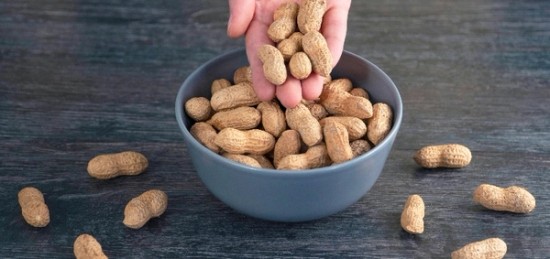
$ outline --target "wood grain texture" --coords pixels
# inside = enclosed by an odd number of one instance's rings
[[[353,1],[350,13],[346,49],[369,59],[386,71],[398,86],[404,102],[404,117],[402,126],[383,172],[378,181],[365,197],[341,213],[313,222],[286,224],[261,221],[237,213],[212,196],[198,178],[190,161],[174,116],[175,95],[184,79],[198,66],[217,55],[244,45],[242,39],[229,39],[226,35],[227,1],[70,1],[66,0],[42,1],[0,1],[0,212],[0,258],[72,258],[72,243],[80,233],[89,232],[101,243],[105,253],[112,258],[333,258],[352,257],[375,258],[449,258],[451,252],[470,242],[493,236],[501,238],[508,244],[508,258],[547,258],[550,253],[550,197],[547,190],[550,174],[550,1],[443,1],[427,0]],[[531,214],[521,215],[489,211],[472,202],[472,191],[482,182],[503,186],[516,185],[527,187],[537,200],[537,207]],[[146,172],[136,177],[121,177],[107,181],[92,179],[86,172],[87,161],[97,154],[122,151],[135,150],[146,154],[150,163]],[[415,151],[425,145],[451,142],[464,144],[472,150],[473,158],[469,166],[460,170],[422,169],[411,159]],[[162,189],[169,197],[169,207],[162,217],[154,219],[137,232],[122,225],[124,205],[133,197],[152,187]],[[16,192],[30,184],[43,192],[51,214],[51,223],[45,229],[33,229],[22,220]],[[426,203],[425,232],[421,235],[409,235],[400,228],[399,219],[404,200],[411,193],[419,193]]]

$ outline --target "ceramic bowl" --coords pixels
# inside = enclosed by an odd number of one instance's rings
[[[393,127],[385,139],[369,151],[347,162],[321,168],[295,171],[254,168],[237,163],[211,151],[199,143],[190,133],[189,129],[193,122],[185,113],[183,109],[185,101],[193,97],[200,96],[210,98],[210,86],[212,81],[219,78],[232,79],[234,70],[248,64],[244,49],[238,49],[218,56],[202,65],[189,75],[180,87],[175,104],[175,112],[177,121],[182,133],[187,152],[198,175],[208,190],[221,201],[238,212],[254,217],[270,221],[291,222],[307,221],[322,218],[341,211],[363,198],[375,183],[381,173],[401,124],[403,111],[402,102],[398,89],[389,77],[373,63],[355,54],[345,51],[332,73],[333,78],[347,77],[352,80],[355,86],[362,87],[368,91],[372,102],[384,102],[390,105],[394,111]]]

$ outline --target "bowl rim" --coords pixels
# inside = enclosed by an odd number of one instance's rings
[[[395,138],[398,132],[402,122],[403,112],[403,105],[401,95],[398,88],[390,77],[385,72],[372,62],[356,54],[346,50],[343,51],[342,56],[347,55],[360,60],[368,64],[373,70],[377,70],[382,77],[389,82],[397,100],[396,107],[392,107],[394,111],[393,125],[391,130],[381,142],[368,151],[350,160],[345,162],[324,167],[302,170],[286,170],[263,168],[257,168],[245,165],[226,158],[210,150],[193,137],[183,121],[183,117],[186,116],[184,112],[184,100],[183,102],[184,89],[186,85],[193,85],[188,81],[206,67],[228,56],[234,55],[240,52],[244,52],[246,48],[239,48],[233,50],[227,51],[209,60],[198,67],[194,71],[189,74],[180,86],[176,97],[175,108],[175,114],[178,125],[185,138],[202,153],[206,155],[210,154],[216,160],[236,169],[240,172],[273,177],[304,177],[317,176],[344,171],[349,167],[373,156],[382,150],[384,146],[391,145],[390,139]],[[192,148],[186,145],[187,149]]]

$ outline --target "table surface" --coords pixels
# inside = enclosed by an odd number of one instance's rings
[[[507,258],[550,258],[550,211],[548,187],[550,157],[550,1],[480,0],[448,1],[425,0],[353,1],[345,48],[372,61],[384,70],[398,86],[404,102],[404,117],[401,129],[380,178],[368,194],[343,212],[316,221],[290,224],[263,221],[239,214],[216,199],[200,181],[190,160],[174,115],[175,96],[183,80],[201,64],[220,54],[243,46],[243,39],[229,39],[225,33],[228,10],[226,1],[127,1],[67,0],[45,1],[0,1],[0,220],[0,258],[72,258],[74,239],[81,233],[90,233],[98,239],[107,255],[113,258],[157,258],[184,257],[207,258],[307,258],[330,257],[405,258],[449,258],[452,251],[470,242],[492,237],[501,237],[508,245]],[[537,198],[537,208],[528,215],[488,211],[472,201],[472,191],[481,183],[525,186]],[[146,173],[135,177],[121,177],[106,181],[93,179],[86,172],[87,161],[97,154],[122,150],[141,150],[149,159],[150,165]],[[427,170],[419,168],[412,159],[414,152],[424,145],[449,142],[462,143],[472,149],[473,161],[468,167],[457,170]],[[165,214],[138,230],[129,229],[122,224],[123,208],[129,199],[150,188],[160,188],[169,195],[169,205]],[[51,223],[45,228],[32,228],[23,221],[16,193],[24,186],[34,186],[42,190],[51,213]],[[422,194],[426,204],[425,231],[422,235],[409,235],[400,228],[399,219],[405,199],[412,193]]]

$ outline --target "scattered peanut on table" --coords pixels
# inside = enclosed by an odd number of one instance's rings
[[[498,259],[503,258],[507,251],[507,245],[502,239],[498,238],[490,238],[470,243],[455,251],[451,252],[451,259],[471,259],[475,258],[494,259]]]
[[[73,246],[73,250],[74,254],[77,259],[106,259],[108,258],[104,253],[100,244],[92,235],[88,234],[80,234],[75,240]]]
[[[50,221],[50,216],[48,207],[45,202],[42,192],[36,188],[32,187],[25,187],[19,191],[18,196],[18,202],[19,202],[24,220],[30,225],[36,227],[44,227],[48,225]]]
[[[465,146],[458,144],[444,144],[440,145],[436,145],[426,146],[417,151],[413,159],[421,166],[425,168],[461,168],[467,166],[470,162],[472,158],[472,155],[469,149]]]
[[[413,194],[408,197],[403,208],[401,216],[401,220],[400,220],[402,228],[409,233],[414,234],[420,234],[424,232],[424,226],[425,206],[423,200],[421,196],[416,194]]]
[[[473,197],[474,201],[489,209],[497,211],[504,211],[518,213],[529,213],[535,209],[536,203],[534,196],[525,189],[517,186],[511,186],[504,188],[488,184],[481,184],[474,190]]]
[[[164,192],[160,190],[153,189],[145,192],[129,201],[124,210],[124,217],[123,224],[130,228],[137,229],[141,228],[146,223],[153,217],[158,217],[164,213],[167,207],[168,200],[167,196]]]
[[[108,179],[123,175],[130,176],[141,174],[145,171],[148,166],[148,160],[143,154],[133,151],[125,151],[125,152],[97,155],[88,162],[87,170],[90,176],[99,179]]]

